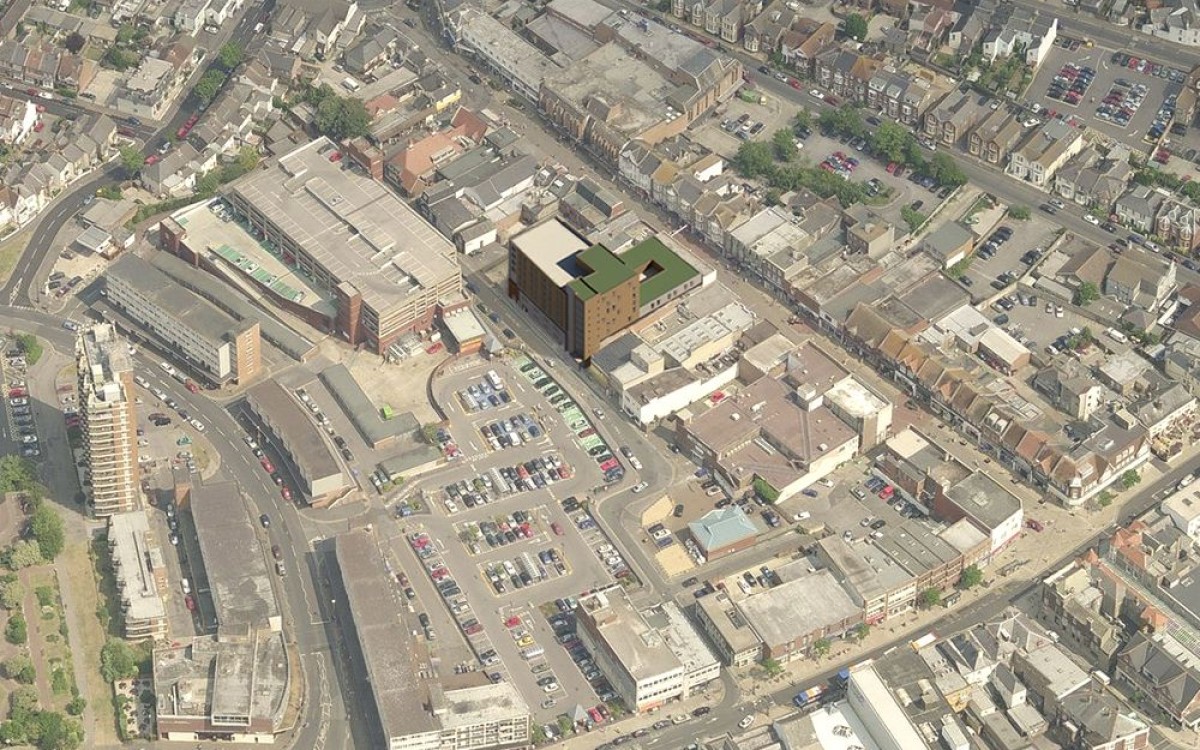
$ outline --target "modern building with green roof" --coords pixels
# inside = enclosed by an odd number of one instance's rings
[[[535,309],[563,333],[565,348],[575,356],[586,359],[599,349],[604,340],[686,292],[703,284],[701,273],[655,236],[618,253],[600,244],[591,244],[556,218],[514,237],[510,244],[509,295],[526,309]]]

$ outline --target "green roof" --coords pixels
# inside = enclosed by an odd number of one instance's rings
[[[658,238],[649,238],[618,256],[605,246],[598,244],[585,249],[576,256],[577,263],[590,271],[568,284],[578,298],[584,300],[609,291],[651,266],[655,267],[655,272],[640,282],[640,305],[646,304],[666,294],[696,276],[699,272],[667,247]]]

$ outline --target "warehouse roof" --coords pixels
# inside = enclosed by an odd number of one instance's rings
[[[419,425],[415,417],[411,412],[403,413],[390,420],[382,419],[379,409],[370,399],[350,372],[343,364],[337,364],[322,371],[319,377],[339,402],[365,440],[373,447],[398,436],[415,432]]]
[[[273,380],[267,380],[248,390],[247,397],[253,404],[254,411],[267,420],[291,453],[293,459],[309,477],[315,480],[341,473],[341,468],[321,432],[311,418],[285,388]]]

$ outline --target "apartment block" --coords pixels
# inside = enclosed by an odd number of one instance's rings
[[[165,606],[159,593],[160,585],[165,585],[165,564],[160,547],[151,542],[148,519],[142,511],[128,511],[109,516],[107,540],[122,611],[124,637],[131,641],[158,640],[168,637],[168,624]]]
[[[126,343],[118,338],[112,324],[99,324],[80,332],[76,345],[76,358],[78,374],[78,395],[86,466],[91,485],[88,489],[95,516],[103,518],[138,507],[139,479],[138,445],[132,366]]]
[[[111,265],[105,276],[108,302],[163,344],[219,384],[232,380],[245,384],[262,370],[260,327],[256,321],[236,319],[211,303],[177,284],[170,277],[142,258],[127,253]]]

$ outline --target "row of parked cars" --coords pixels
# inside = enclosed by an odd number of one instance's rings
[[[16,342],[7,345],[6,358],[6,365],[4,369],[4,389],[7,395],[7,401],[10,423],[14,431],[11,439],[20,445],[20,455],[26,458],[35,458],[40,456],[39,439],[27,386],[27,365],[24,352]],[[71,411],[67,416],[69,426],[78,425],[78,418],[73,407],[69,407]]]

